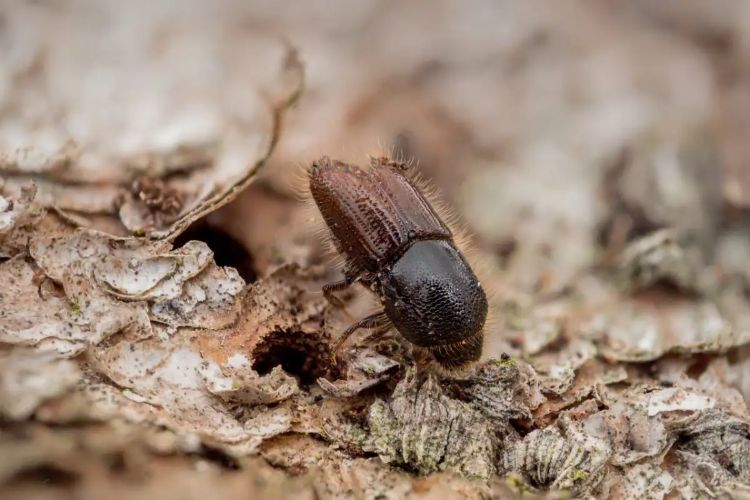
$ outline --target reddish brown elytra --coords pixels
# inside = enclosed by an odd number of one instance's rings
[[[403,164],[382,158],[372,160],[370,168],[361,168],[324,157],[312,165],[309,182],[311,194],[330,231],[337,251],[345,257],[344,280],[323,287],[324,294],[332,304],[341,305],[334,293],[359,282],[369,288],[380,300],[383,310],[351,325],[344,333],[337,347],[358,328],[396,328],[407,340],[430,351],[441,367],[455,370],[479,359],[482,348],[482,331],[487,315],[488,305],[485,293],[471,268],[455,244],[453,234],[408,175]]]

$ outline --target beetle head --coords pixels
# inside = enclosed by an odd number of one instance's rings
[[[458,367],[477,360],[481,356],[482,342],[482,331],[487,315],[488,305],[486,296],[477,278],[463,257],[451,242],[440,240],[417,241],[393,264],[382,283],[385,311],[399,332],[412,343],[429,349],[441,365],[447,368]]]

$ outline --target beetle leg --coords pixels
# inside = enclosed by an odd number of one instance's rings
[[[324,295],[328,302],[338,309],[345,309],[345,305],[343,301],[333,293],[344,290],[360,279],[361,273],[348,266],[344,271],[344,279],[342,280],[324,285],[322,289]]]
[[[333,293],[344,290],[356,282],[360,282],[367,287],[371,287],[372,273],[359,271],[355,268],[347,267],[344,272],[344,279],[339,281],[327,284],[322,287],[323,294],[329,303],[335,307],[342,310],[349,319],[353,320],[352,316],[347,309],[345,303],[337,296]]]
[[[391,324],[389,319],[383,310],[382,311],[368,316],[356,322],[347,328],[341,335],[341,336],[334,345],[332,351],[332,355],[333,363],[336,364],[338,352],[346,341],[353,333],[362,328],[372,329],[373,328],[381,328]]]
[[[347,276],[345,279],[324,285],[322,289],[324,295],[328,302],[338,309],[345,309],[345,305],[343,301],[333,293],[335,292],[343,290],[349,287],[355,281]]]
[[[383,338],[386,334],[390,332],[393,326],[393,325],[390,321],[388,322],[374,327],[372,332],[367,335],[364,339],[367,343],[373,343],[378,341]]]

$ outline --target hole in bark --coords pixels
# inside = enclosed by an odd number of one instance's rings
[[[714,357],[709,354],[696,354],[693,361],[687,368],[686,373],[689,377],[693,379],[697,379],[707,370],[708,366]]]
[[[285,372],[297,378],[301,384],[306,385],[314,383],[318,377],[325,375],[328,359],[328,346],[319,340],[315,335],[296,331],[277,331],[269,335],[258,344],[253,353],[253,369],[262,375],[269,373],[274,367],[280,365]]]
[[[227,469],[234,470],[240,470],[240,465],[238,460],[219,449],[204,445],[201,454],[203,458],[219,465]]]
[[[69,487],[76,483],[78,476],[74,473],[52,465],[42,465],[32,468],[26,469],[16,474],[9,482],[11,484],[22,484],[26,483],[39,484],[44,484],[50,486],[54,486]]]
[[[192,240],[204,241],[213,250],[215,262],[220,266],[227,266],[235,268],[246,283],[256,282],[257,274],[254,268],[254,260],[251,254],[243,244],[225,231],[202,220],[190,225],[187,230],[177,237],[174,242],[175,247],[179,247]]]

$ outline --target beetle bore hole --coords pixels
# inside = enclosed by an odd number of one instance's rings
[[[219,449],[204,445],[200,453],[201,457],[207,460],[215,463],[227,469],[234,470],[240,470],[240,463],[234,458]]]
[[[705,354],[698,354],[693,357],[693,360],[686,370],[686,374],[691,378],[697,380],[708,369],[710,362],[714,359],[713,355],[703,353]]]
[[[45,464],[22,470],[13,476],[6,484],[18,485],[27,484],[45,484],[49,486],[71,487],[78,481],[79,477],[76,473],[69,471],[51,464]]]
[[[179,247],[192,240],[204,241],[214,253],[214,260],[218,266],[227,266],[235,268],[246,283],[256,282],[257,273],[254,267],[254,260],[252,255],[244,245],[230,234],[220,228],[210,224],[203,219],[194,223],[185,231],[175,239],[174,246]]]
[[[320,341],[318,335],[296,331],[275,331],[262,340],[253,351],[253,369],[261,375],[269,374],[275,366],[281,366],[285,372],[297,378],[302,385],[309,385],[325,374],[329,358],[329,349],[327,344]]]

